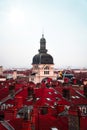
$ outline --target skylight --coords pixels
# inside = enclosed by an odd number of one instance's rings
[[[59,130],[56,128],[51,128],[51,130]]]
[[[77,98],[78,99],[81,97],[77,96],[72,96],[73,99]]]
[[[52,95],[51,91],[50,93],[49,91],[48,94]]]
[[[76,96],[76,98],[81,98],[78,96]]]
[[[53,93],[58,94],[56,91]]]
[[[39,100],[41,98],[36,98],[36,100]]]
[[[49,98],[45,98],[49,101],[51,101],[51,99]]]

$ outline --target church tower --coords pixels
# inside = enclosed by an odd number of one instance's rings
[[[37,83],[41,82],[44,78],[50,78],[55,79],[56,77],[56,75],[54,73],[54,66],[53,57],[49,54],[47,52],[48,50],[46,48],[46,39],[45,39],[43,34],[42,33],[42,38],[40,40],[40,49],[38,51],[39,53],[34,56],[32,60],[32,72],[31,76],[28,77],[30,77],[29,80],[29,81],[33,81],[33,82]]]

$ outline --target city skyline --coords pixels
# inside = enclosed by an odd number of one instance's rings
[[[46,47],[48,51],[48,54],[50,54],[53,56],[55,67],[66,67],[70,66],[71,68],[74,67],[83,68],[83,67],[87,68],[86,49],[87,51],[87,16],[86,18],[87,10],[87,1],[85,0],[75,0],[71,1],[67,0],[57,0],[53,1],[47,0],[31,0],[33,1],[27,0],[0,0],[0,65],[7,68],[13,67],[18,68],[30,68],[32,63],[32,59],[34,55],[38,53],[38,49],[40,49],[40,37],[41,39],[43,33],[46,40]]]

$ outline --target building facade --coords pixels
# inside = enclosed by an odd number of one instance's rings
[[[0,66],[0,75],[3,75],[3,66]]]
[[[56,74],[54,72],[54,66],[53,57],[49,54],[47,52],[48,50],[46,48],[46,39],[45,39],[43,34],[42,33],[42,38],[40,40],[40,49],[38,51],[39,53],[34,56],[32,60],[32,73],[33,74],[29,75],[29,81],[33,81],[35,83],[39,83],[45,78],[57,79],[55,78],[57,77]]]

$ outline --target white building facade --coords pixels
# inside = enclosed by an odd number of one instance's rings
[[[50,78],[54,80],[55,80],[57,76],[54,72],[54,66],[53,57],[49,54],[47,52],[46,45],[46,41],[44,37],[44,35],[42,35],[42,38],[40,40],[40,49],[38,51],[39,53],[34,56],[32,60],[32,73],[33,74],[29,75],[29,81],[31,81],[35,83],[39,83],[45,78]]]

